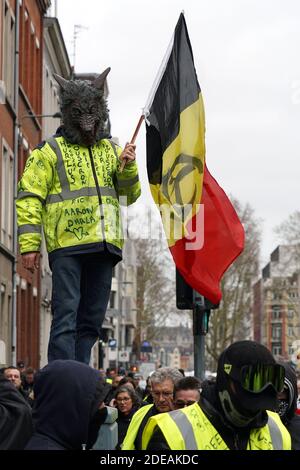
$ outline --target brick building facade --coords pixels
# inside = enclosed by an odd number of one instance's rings
[[[34,367],[40,367],[40,334],[41,276],[39,270],[33,275],[22,267],[17,251],[15,223],[14,200],[16,193],[16,183],[24,169],[28,155],[41,140],[43,122],[39,115],[45,113],[43,98],[45,91],[43,87],[44,18],[51,3],[51,0],[2,0],[0,4],[0,180],[1,184],[0,199],[0,364],[15,363],[20,360]]]
[[[253,335],[255,340],[266,345],[277,359],[292,360],[296,365],[295,354],[299,349],[300,321],[300,277],[298,260],[294,253],[295,247],[280,245],[271,253],[270,262],[262,269],[262,276],[256,283],[253,288]]]

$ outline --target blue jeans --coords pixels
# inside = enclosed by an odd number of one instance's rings
[[[112,269],[115,263],[109,257],[105,258],[98,253],[85,254],[61,257],[54,260],[51,266],[52,270],[52,309],[53,317],[48,348],[48,362],[58,359],[72,359],[89,364],[91,350],[98,338],[105,315],[110,294],[112,275]]]

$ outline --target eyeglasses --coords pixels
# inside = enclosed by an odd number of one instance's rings
[[[132,399],[129,397],[125,397],[123,398],[116,398],[116,400],[118,403],[127,402]]]
[[[160,398],[161,395],[164,398],[170,398],[168,397],[173,396],[173,392],[169,392],[165,391],[161,392],[156,392],[152,391],[151,393],[154,398]]]
[[[183,408],[187,406],[189,406],[197,402],[194,400],[182,401],[184,400],[178,400],[174,402],[174,404],[176,407],[177,408]]]
[[[259,393],[265,390],[270,384],[277,393],[282,392],[284,385],[285,371],[284,367],[278,364],[269,364],[269,365],[257,363],[253,365],[246,365],[237,370],[230,364],[224,364],[224,371],[232,378],[238,381],[245,390],[254,393]]]

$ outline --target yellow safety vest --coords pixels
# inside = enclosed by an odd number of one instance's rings
[[[171,412],[159,414],[150,418],[145,427],[142,438],[142,450],[147,449],[148,444],[157,425],[162,432],[171,450],[230,450],[224,441],[221,436],[208,419],[198,404],[196,403],[183,409],[177,410]],[[267,410],[268,416],[268,422],[263,428],[256,428],[251,430],[247,446],[247,450],[291,450],[291,441],[290,434],[282,423],[278,414]]]
[[[122,445],[122,450],[134,450],[135,448],[134,443],[139,429],[142,421],[145,416],[148,412],[154,405],[153,404],[149,404],[149,405],[142,406],[133,416],[129,426],[127,430],[127,432]]]
[[[141,192],[136,163],[132,162],[126,165],[123,172],[119,172],[121,148],[108,139],[103,139],[89,148],[69,143],[62,137],[50,138],[43,146],[34,150],[28,158],[22,177],[18,185],[18,199],[16,204],[18,219],[18,234],[21,253],[36,251],[40,250],[42,231],[43,226],[48,252],[65,248],[75,248],[79,246],[97,244],[105,241],[121,251],[123,240],[119,203],[123,205],[129,205],[136,201]]]

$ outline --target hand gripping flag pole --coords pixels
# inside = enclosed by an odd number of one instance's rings
[[[134,144],[141,126],[142,123],[145,117],[143,116],[145,115],[141,115],[131,140],[130,143],[133,144]],[[125,166],[127,162],[127,160],[125,157],[122,161],[119,171],[121,173],[122,173]]]

